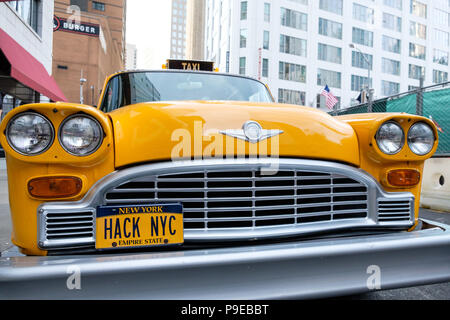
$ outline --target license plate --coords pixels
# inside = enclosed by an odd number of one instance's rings
[[[179,244],[184,243],[182,204],[150,204],[147,205],[107,206],[101,206],[97,208],[96,221],[96,249],[130,248],[160,246]]]

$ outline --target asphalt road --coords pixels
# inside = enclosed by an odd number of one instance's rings
[[[450,300],[450,282],[437,284],[391,290],[387,290],[352,296],[344,297],[339,299],[364,300]],[[7,177],[4,159],[0,159],[0,253],[12,247],[10,239],[11,231],[11,223],[9,209],[7,181]],[[439,222],[450,225],[450,213],[435,212],[422,208],[419,214],[421,218]]]

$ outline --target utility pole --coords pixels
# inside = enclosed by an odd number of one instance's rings
[[[88,81],[84,78],[83,77],[83,70],[81,70],[80,83],[80,104],[84,104],[83,89],[83,85]]]

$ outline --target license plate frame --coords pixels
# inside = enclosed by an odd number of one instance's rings
[[[95,220],[95,246],[96,250],[107,250],[151,248],[160,247],[181,246],[184,242],[183,207],[181,203],[147,203],[145,204],[117,205],[112,205],[98,206],[96,211]],[[109,233],[109,239],[105,239]],[[115,237],[119,234],[119,238]]]

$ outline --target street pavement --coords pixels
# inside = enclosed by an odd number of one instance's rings
[[[343,297],[339,299],[362,300],[450,300],[450,282],[437,284],[390,290],[378,291],[359,295]],[[6,167],[4,159],[0,159],[0,253],[13,246],[10,239],[11,235],[11,223],[9,211],[8,193]],[[450,213],[437,212],[424,209],[421,209],[419,216],[422,218],[450,225]]]

